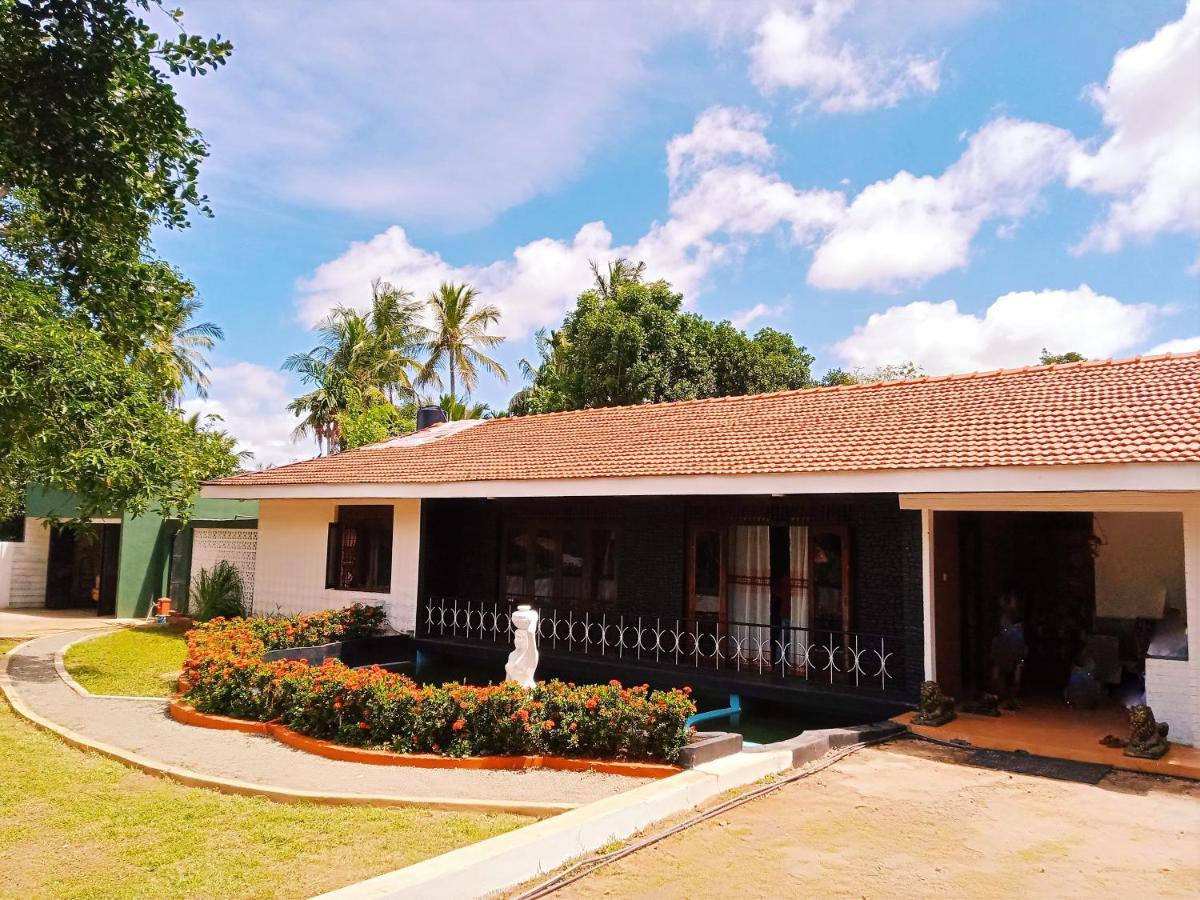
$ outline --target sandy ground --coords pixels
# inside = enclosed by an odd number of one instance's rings
[[[958,765],[964,754],[910,741],[858,752],[826,770],[624,858],[556,893],[554,897],[920,897],[1194,897],[1200,894],[1200,784],[1141,775],[1113,774],[1096,787]]]
[[[590,772],[427,769],[336,761],[295,750],[269,737],[183,725],[168,717],[166,702],[79,697],[57,676],[53,664],[54,651],[78,637],[77,632],[46,636],[8,655],[8,672],[17,694],[36,713],[98,741],[197,772],[259,784],[340,793],[436,798],[552,802],[582,804],[645,784],[646,779]]]

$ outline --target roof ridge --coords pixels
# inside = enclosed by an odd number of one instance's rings
[[[958,380],[974,380],[1019,374],[1038,370],[1061,371],[1090,367],[1131,365],[1140,363],[1200,357],[1200,350],[1177,353],[1166,353],[1119,358],[1108,358],[1065,363],[1038,364],[959,373],[949,373],[892,379],[843,385],[815,385],[810,387],[746,394],[593,407],[517,416],[509,416],[485,421],[492,423],[521,420],[544,419],[588,412],[608,412],[649,408],[677,407],[809,394],[824,392],[870,390],[886,387]]]

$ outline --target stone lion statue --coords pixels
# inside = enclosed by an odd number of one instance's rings
[[[1169,750],[1169,744],[1166,737],[1169,730],[1169,723],[1157,723],[1152,710],[1148,705],[1138,704],[1129,709],[1130,737],[1124,751],[1125,755],[1138,758],[1159,759]]]
[[[954,698],[943,695],[940,688],[936,681],[923,681],[920,690],[920,701],[917,713],[912,720],[913,724],[929,726],[941,726],[953,720],[957,717]]]

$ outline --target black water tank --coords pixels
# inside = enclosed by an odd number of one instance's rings
[[[418,432],[433,425],[446,422],[447,418],[446,412],[438,406],[432,405],[420,407],[417,411],[416,422],[416,429]]]

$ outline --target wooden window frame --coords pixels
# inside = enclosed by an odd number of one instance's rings
[[[391,592],[392,568],[390,558],[388,562],[388,578],[386,583],[366,584],[344,584],[340,576],[345,566],[344,554],[346,549],[344,542],[345,528],[349,525],[361,526],[363,522],[382,526],[385,521],[388,534],[388,553],[394,553],[395,524],[395,507],[387,504],[352,504],[336,506],[335,521],[329,523],[327,535],[325,589],[338,591],[386,594]],[[377,579],[380,560],[377,555],[374,561]]]
[[[728,533],[731,526],[727,523],[720,523],[709,521],[689,522],[686,561],[686,592],[684,613],[686,619],[693,620],[697,618],[696,601],[696,555],[697,533],[707,531],[715,531],[720,538],[719,565],[718,621],[725,622],[728,618],[728,581],[730,544]]]
[[[620,578],[620,530],[616,522],[601,518],[589,518],[572,519],[557,517],[552,518],[514,517],[504,522],[501,531],[501,551],[499,555],[501,595],[507,600],[512,599],[528,602],[548,602],[552,605],[562,605],[577,609],[607,609],[611,605],[598,600],[593,594],[596,561],[593,552],[594,533],[601,529],[611,533],[615,548],[612,580],[619,585]],[[540,531],[551,535],[555,563],[550,596],[542,597],[528,591],[536,585],[536,548],[531,544],[526,555],[524,580],[525,592],[517,593],[508,591],[509,565],[509,550],[513,536],[522,532],[535,537]],[[572,602],[563,596],[562,554],[563,534],[567,530],[574,530],[583,540],[583,567],[579,597]],[[619,594],[613,602],[619,602]]]
[[[729,557],[732,547],[730,536],[731,529],[746,520],[731,509],[732,516],[722,521],[703,519],[688,522],[684,611],[685,619],[696,619],[696,592],[695,573],[697,532],[716,531],[721,537],[719,621],[728,621],[729,581]],[[842,542],[841,631],[851,631],[852,617],[851,548],[849,526],[841,524],[808,523],[808,563],[806,575],[811,592],[815,587],[815,535],[820,534],[837,534]]]

